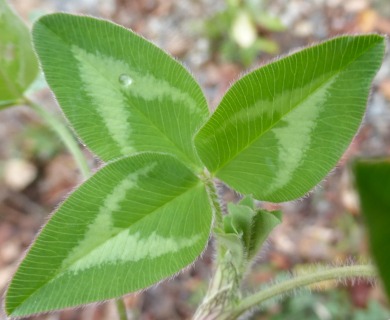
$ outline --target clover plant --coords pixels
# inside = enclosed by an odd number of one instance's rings
[[[283,202],[302,197],[321,181],[336,164],[356,133],[363,117],[372,80],[381,64],[385,46],[384,37],[375,34],[338,37],[276,60],[243,76],[227,92],[214,113],[210,114],[206,100],[199,86],[187,69],[159,48],[133,32],[110,22],[93,18],[60,13],[41,17],[33,27],[33,43],[47,81],[72,128],[81,140],[105,164],[95,174],[79,186],[57,209],[31,246],[8,287],[4,308],[10,317],[20,317],[115,298],[149,287],[189,266],[203,253],[211,235],[216,241],[216,270],[205,298],[194,317],[198,319],[234,319],[268,298],[317,281],[354,276],[373,276],[372,266],[353,266],[336,268],[302,276],[246,297],[240,291],[241,282],[267,235],[281,221],[280,213],[256,209],[255,200]],[[227,205],[227,212],[223,212],[215,183],[224,183],[244,196],[241,202]]]

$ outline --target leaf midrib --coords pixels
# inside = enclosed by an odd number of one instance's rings
[[[307,100],[320,89],[327,82],[333,78],[337,77],[346,69],[353,63],[367,52],[380,43],[379,41],[375,42],[361,53],[349,62],[343,67],[334,72],[334,73],[322,82],[312,91],[305,97],[299,100],[294,107],[293,107],[280,117],[281,118],[272,124],[264,131],[250,141],[245,147],[241,149],[233,156],[226,161],[213,172],[217,177],[218,172],[222,169],[229,164],[243,152],[250,147],[269,131],[271,130],[290,113],[296,110],[297,107]]]
[[[113,238],[120,233],[141,222],[144,218],[148,217],[153,214],[160,210],[166,206],[170,203],[183,196],[197,187],[201,185],[202,181],[198,180],[190,187],[184,191],[168,201],[154,209],[149,213],[145,215],[138,220],[134,223],[127,227],[117,232],[107,239],[106,239],[90,250],[83,256],[75,260],[70,264],[66,267],[68,268],[73,265],[77,262],[81,260],[85,255],[89,254],[95,250],[106,242]],[[67,271],[60,267],[56,273],[47,281],[45,281],[25,298],[15,307],[13,309],[10,315],[16,310],[22,306],[24,302],[31,298],[35,294],[45,286],[52,281],[53,281],[58,277],[64,274]],[[54,309],[50,309],[49,311]]]

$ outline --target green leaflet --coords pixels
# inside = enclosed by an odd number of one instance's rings
[[[262,245],[269,235],[272,230],[279,224],[281,223],[281,216],[279,211],[272,212],[268,212],[265,210],[256,210],[253,204],[253,200],[249,197],[245,198],[238,204],[229,203],[228,208],[229,215],[224,216],[224,230],[226,234],[234,234],[238,235],[240,239],[245,252],[246,258],[249,261],[255,257]]]
[[[209,114],[206,101],[197,83],[183,66],[161,50],[143,38],[124,28],[112,23],[95,18],[74,16],[66,14],[53,14],[45,16],[36,22],[33,29],[33,40],[48,83],[55,94],[62,109],[79,136],[93,152],[105,161],[142,151],[151,151],[171,153],[190,165],[199,168],[200,162],[194,150],[192,140],[195,132],[207,118]]]
[[[252,220],[250,239],[248,251],[248,258],[250,259],[254,258],[267,238],[274,228],[282,222],[282,216],[281,211],[275,211],[269,212],[265,210],[257,210]]]
[[[145,288],[177,272],[194,261],[200,254],[206,245],[210,231],[212,213],[204,184],[188,169],[182,163],[170,156],[152,153],[144,153],[109,163],[77,189],[60,207],[48,222],[22,262],[9,287],[6,298],[6,311],[11,316],[21,316],[58,309],[121,296],[127,293]]]
[[[250,73],[235,83],[226,94],[215,112],[195,137],[195,144],[200,157],[209,170],[231,187],[244,194],[252,194],[257,199],[278,202],[291,200],[302,196],[316,185],[335,165],[349,144],[360,124],[364,112],[371,81],[379,67],[384,53],[384,37],[375,35],[343,36],[306,49],[265,66]]]
[[[232,203],[228,203],[228,214],[224,218],[224,229],[226,233],[234,233],[240,235],[245,246],[248,247],[250,235],[250,230],[252,222],[252,217],[254,213],[254,210],[244,205],[239,205]]]
[[[38,73],[38,64],[34,53],[32,49],[29,31],[21,20],[8,6],[5,0],[0,0],[0,109],[14,104],[22,97],[23,93],[36,77]]]
[[[239,205],[246,206],[252,209],[255,209],[255,203],[253,197],[251,195],[243,197],[239,202]]]
[[[390,299],[390,257],[389,253],[390,229],[390,159],[386,160],[368,161],[361,161],[355,164],[355,168],[356,180],[361,202],[362,210],[368,232],[372,254],[375,260],[385,287],[388,296]]]

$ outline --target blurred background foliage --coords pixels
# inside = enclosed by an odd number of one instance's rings
[[[210,50],[211,54],[215,54],[225,61],[232,61],[240,63],[245,67],[249,66],[264,52],[271,54],[275,54],[279,52],[279,47],[276,41],[271,40],[269,36],[270,32],[280,32],[285,30],[285,26],[282,23],[279,18],[270,14],[266,9],[266,3],[262,0],[227,0],[225,9],[216,13],[205,22],[205,35],[210,41]]]

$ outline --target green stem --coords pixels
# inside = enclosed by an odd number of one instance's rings
[[[217,187],[210,176],[205,173],[204,181],[213,206],[215,219],[214,224],[214,239],[216,243],[216,251],[215,270],[212,278],[209,284],[208,290],[201,304],[198,308],[193,318],[195,320],[209,320],[224,319],[220,317],[227,310],[233,309],[238,303],[241,297],[241,292],[239,287],[242,277],[237,267],[239,257],[233,254],[231,249],[227,244],[231,239],[223,232],[223,215],[220,200],[218,196]],[[225,235],[229,238],[224,238]],[[225,239],[227,242],[222,241]]]
[[[71,132],[67,128],[56,116],[49,112],[39,105],[33,102],[27,98],[25,98],[24,102],[38,113],[45,121],[57,134],[66,146],[76,162],[84,178],[88,178],[90,175],[90,170],[84,155],[79,147],[78,143]]]
[[[216,186],[214,182],[212,181],[210,181],[209,191],[215,212],[215,216],[216,220],[215,223],[215,227],[223,229],[223,215],[219,198]]]
[[[302,287],[328,280],[338,280],[357,277],[371,278],[376,276],[376,272],[374,267],[370,265],[356,265],[352,266],[336,267],[302,275],[286,281],[279,283],[243,299],[234,312],[234,317],[237,317],[254,307],[259,305],[265,301],[277,296],[285,294]]]
[[[195,315],[193,316],[193,320],[223,320],[225,313],[229,310],[235,310],[234,307],[237,306],[241,298],[239,285],[241,280],[241,275],[238,274],[234,264],[231,260],[235,258],[228,252],[222,260],[221,257],[217,258],[216,269],[210,282],[208,290],[201,304],[197,309]]]
[[[223,216],[220,201],[218,196],[217,189],[212,177],[209,172],[206,170],[202,173],[200,177],[204,182],[214,210],[215,218],[214,228],[217,229],[222,229],[223,227]]]
[[[124,302],[122,298],[120,298],[115,300],[116,305],[118,314],[118,319],[121,320],[128,320],[127,316],[126,307]]]

